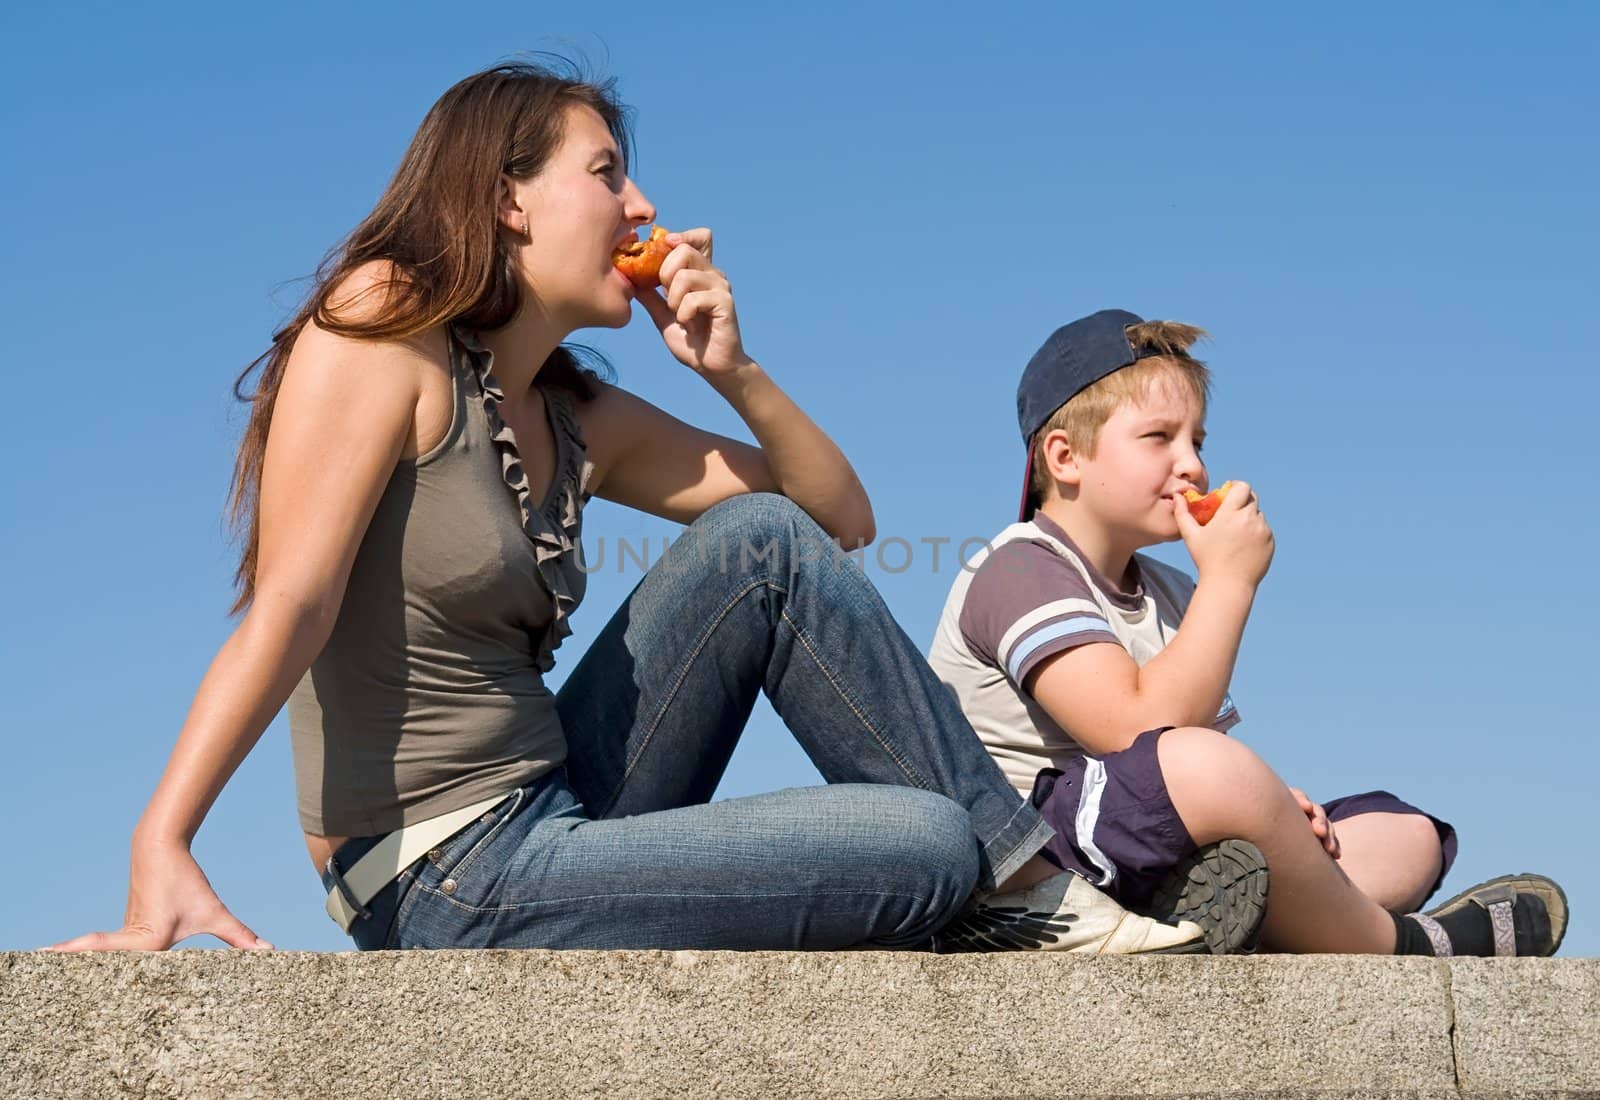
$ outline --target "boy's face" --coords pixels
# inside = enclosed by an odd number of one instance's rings
[[[1080,505],[1119,542],[1136,547],[1180,538],[1171,497],[1189,489],[1207,491],[1207,472],[1199,453],[1205,436],[1202,406],[1186,385],[1168,378],[1153,379],[1144,401],[1119,406],[1102,427],[1092,456],[1077,455]]]

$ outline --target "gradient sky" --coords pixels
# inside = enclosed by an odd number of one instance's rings
[[[152,790],[200,676],[227,633],[233,556],[220,514],[242,415],[229,386],[296,304],[317,261],[371,206],[430,102],[459,77],[527,49],[585,54],[638,110],[636,177],[670,226],[712,225],[751,352],[844,447],[873,496],[886,566],[868,569],[911,636],[925,646],[957,567],[947,547],[935,570],[928,539],[989,536],[1012,517],[1023,459],[1012,410],[1017,373],[1055,325],[1107,305],[1206,326],[1217,383],[1207,450],[1215,480],[1245,477],[1259,488],[1279,541],[1232,683],[1245,738],[1287,779],[1320,797],[1385,786],[1457,822],[1463,851],[1446,891],[1510,870],[1542,870],[1564,883],[1575,911],[1564,954],[1600,954],[1592,789],[1600,761],[1593,701],[1596,502],[1586,498],[1600,390],[1587,324],[1595,322],[1600,94],[1591,73],[1600,9],[1588,4],[1098,5],[876,6],[813,4],[774,15],[731,4],[653,5],[351,3],[338,5],[34,5],[7,15],[0,70],[3,136],[0,303],[10,348],[1,403],[0,731],[8,760],[0,829],[30,857],[0,915],[0,949],[25,949],[121,922],[130,830]],[[194,847],[223,900],[280,948],[343,949],[296,827],[286,724],[279,718],[218,802]],[[625,385],[693,423],[744,436],[733,412],[665,351],[643,317],[624,331],[592,334]],[[763,703],[721,789],[724,797],[814,781],[815,773]],[[611,565],[595,575],[552,682],[558,684],[639,576]],[[602,541],[667,537],[677,528],[597,501],[585,522],[592,561]]]

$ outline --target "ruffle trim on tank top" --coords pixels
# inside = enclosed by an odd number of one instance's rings
[[[568,617],[579,601],[563,563],[571,555],[573,569],[579,567],[581,520],[581,487],[586,448],[568,394],[553,387],[540,389],[556,433],[556,475],[542,509],[532,500],[529,484],[512,429],[502,417],[498,408],[506,396],[493,371],[493,353],[473,331],[453,330],[470,353],[468,357],[481,390],[491,437],[498,451],[503,479],[516,496],[522,528],[533,545],[537,570],[552,599],[555,610],[539,671],[548,672],[554,666],[553,651],[572,632]]]

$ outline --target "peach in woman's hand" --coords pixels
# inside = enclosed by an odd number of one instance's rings
[[[673,246],[667,242],[668,231],[658,225],[653,227],[648,239],[631,242],[614,251],[612,258],[614,264],[638,290],[650,290],[660,285],[660,270],[666,258],[673,250]]]

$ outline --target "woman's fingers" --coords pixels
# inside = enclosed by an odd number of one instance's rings
[[[711,264],[712,238],[710,229],[701,227],[667,235],[674,247],[660,268],[661,293],[646,291],[635,294],[662,335],[668,350],[684,364],[707,376],[735,369],[751,362],[743,347],[728,277]]]
[[[714,316],[719,310],[731,305],[731,295],[725,288],[692,291],[681,298],[674,315],[677,323],[687,326],[694,318],[701,315]]]
[[[125,928],[116,932],[94,932],[39,950],[64,953],[128,950],[155,951],[164,950],[171,943],[163,943],[162,938],[151,929],[135,929]]]
[[[225,914],[203,927],[174,938],[165,937],[150,928],[129,927],[115,932],[93,932],[38,950],[46,952],[67,953],[129,950],[144,951],[163,951],[187,936],[204,933],[212,935],[231,947],[249,950],[275,950],[273,944],[260,937],[230,914]]]
[[[719,310],[726,312],[731,309],[732,295],[724,288],[692,291],[678,295],[676,304],[671,304],[654,291],[642,291],[636,296],[660,331],[664,333],[674,325],[686,326],[698,316],[716,316]]]
[[[248,950],[270,950],[275,949],[271,943],[260,937],[224,908],[219,914],[206,921],[204,925],[186,934],[206,933],[214,936],[231,947]]]
[[[116,949],[110,944],[117,934],[94,932],[39,949],[43,952],[56,952],[65,953]]]
[[[676,305],[672,304],[654,291],[642,291],[636,296],[659,330],[665,334],[674,326],[686,327],[699,316],[713,317],[731,315],[732,303],[731,293],[723,286],[711,289],[696,290],[678,295]]]
[[[41,950],[66,952],[129,950],[160,951],[194,935],[209,934],[237,949],[269,950],[273,947],[234,916],[217,896],[186,845],[156,842],[135,847],[130,872],[129,899],[122,928],[115,932],[92,932]]]
[[[667,241],[675,245],[681,243],[689,245],[704,256],[705,260],[709,262],[712,258],[713,244],[713,237],[712,230],[706,227],[698,227],[668,234]]]
[[[721,272],[713,266],[708,256],[691,245],[684,243],[675,247],[662,263],[659,278],[664,287],[670,288],[675,278],[686,271],[697,271],[712,272],[721,277]]]
[[[93,932],[40,950],[64,952],[132,950],[160,951],[194,935],[209,934],[231,947],[252,950],[272,950],[274,945],[259,936],[231,913],[208,889],[209,898],[192,899],[190,903],[152,920],[131,914],[122,928],[115,932]]]
[[[663,283],[667,303],[675,312],[686,295],[698,291],[720,289],[732,292],[729,283],[722,274],[714,269],[700,269],[684,268],[679,270],[669,284]]]

